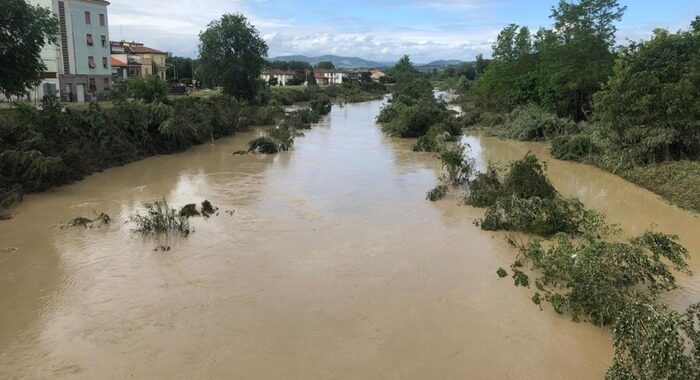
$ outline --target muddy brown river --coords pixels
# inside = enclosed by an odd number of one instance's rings
[[[515,253],[500,234],[484,232],[472,224],[484,211],[459,205],[456,195],[435,204],[425,200],[425,193],[435,185],[440,163],[430,154],[410,152],[411,141],[398,141],[385,137],[373,122],[383,103],[379,101],[335,107],[322,123],[297,140],[293,151],[273,156],[230,154],[244,147],[254,133],[241,134],[176,155],[155,157],[93,175],[78,183],[26,197],[10,221],[0,222],[0,379],[601,379],[611,361],[612,347],[608,331],[555,314],[548,306],[542,311],[530,301],[532,293],[496,276],[496,269],[510,265]],[[675,233],[692,252],[700,254],[700,217],[669,205],[656,195],[590,166],[550,160],[548,173],[559,191],[603,212],[627,234],[637,234],[654,224],[658,230]],[[209,220],[193,219],[194,233],[188,237],[161,241],[139,237],[125,221],[146,201],[165,197],[175,206],[208,199],[223,212]],[[529,150],[546,159],[548,155],[544,146],[466,135],[479,166],[516,159]],[[93,211],[109,213],[115,220],[111,227],[93,230],[56,228],[76,216],[93,216]],[[670,295],[667,302],[680,307],[700,300],[700,278],[680,276],[681,290]],[[173,248],[168,252],[153,251],[164,242]],[[700,272],[700,259],[692,257],[691,268]]]

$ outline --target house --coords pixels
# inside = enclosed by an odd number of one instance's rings
[[[102,0],[60,0],[55,2],[58,13],[63,71],[59,76],[61,91],[61,99],[69,101],[88,101],[100,99],[111,88],[111,62],[110,58],[107,8],[110,3]]]
[[[295,73],[294,71],[287,71],[275,69],[266,69],[261,73],[260,78],[269,84],[273,82],[278,86],[286,86],[288,81],[289,81],[294,77]]]
[[[375,69],[376,70],[371,70],[371,76],[372,80],[376,82],[380,82],[386,75],[385,73],[379,70]]]
[[[111,57],[127,64],[126,69],[126,77],[141,77],[151,75],[158,75],[162,80],[166,80],[166,60],[168,53],[152,48],[146,46],[142,43],[133,41],[129,42],[123,41],[110,41]],[[119,78],[118,71],[116,77]],[[113,75],[115,74],[113,69]]]
[[[343,83],[343,79],[347,77],[347,73],[338,70],[324,69],[314,69],[314,74],[316,81],[317,85],[326,85],[341,84]]]
[[[59,82],[58,76],[61,68],[60,63],[60,46],[54,43],[50,43],[42,47],[40,55],[46,67],[45,71],[41,73],[41,83],[34,88],[28,90],[29,100],[40,100],[47,96],[58,96]],[[28,3],[51,9],[53,8],[53,0],[28,0]]]
[[[347,73],[347,78],[354,80],[361,80],[365,79],[366,80],[371,77],[371,72],[368,70],[354,69],[356,70],[349,70]]]
[[[110,89],[112,72],[109,46],[108,13],[107,8],[110,3],[103,0],[29,0],[33,4],[48,8],[57,16],[59,23],[59,33],[57,43],[43,46],[41,55],[47,68],[42,75],[42,83],[36,88],[31,90],[30,97],[39,98],[57,94],[65,101],[83,101],[100,99]]]

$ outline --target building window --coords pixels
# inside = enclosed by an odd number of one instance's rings
[[[108,67],[108,62],[106,57],[104,57],[102,58],[103,68],[107,69]]]
[[[89,25],[90,23],[91,25],[91,16],[89,11],[85,11],[85,23]]]
[[[102,47],[106,47],[107,45],[107,39],[105,35],[102,35],[101,38],[101,43]]]
[[[89,88],[90,92],[94,92],[96,91],[96,87],[95,78],[90,78],[89,81]]]
[[[110,82],[109,78],[105,78],[103,79],[104,87],[105,91],[108,91],[110,86]]]
[[[92,34],[87,34],[87,39],[86,37],[87,45],[89,46],[93,46],[94,43],[93,40]]]
[[[88,64],[90,69],[94,69],[96,66],[95,61],[93,56],[89,56],[88,59]]]
[[[101,26],[105,26],[105,15],[103,14],[99,14],[100,27]]]

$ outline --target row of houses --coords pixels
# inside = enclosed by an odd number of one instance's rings
[[[313,75],[315,80],[318,85],[331,85],[342,84],[347,78],[359,80],[363,77],[371,78],[374,81],[379,82],[382,78],[386,76],[385,73],[379,70],[349,70],[321,69],[315,68],[313,72],[307,71],[305,80],[303,84],[307,85],[309,75]],[[289,71],[274,69],[266,69],[261,74],[260,78],[268,83],[272,83],[278,86],[286,86],[294,77],[296,73],[293,71]]]
[[[46,71],[42,73],[40,85],[28,91],[28,99],[33,100],[42,99],[49,96],[58,96],[63,101],[73,101],[80,102],[98,100],[104,97],[116,83],[125,78],[155,74],[166,80],[166,53],[149,48],[138,42],[110,41],[108,11],[109,2],[102,0],[26,0],[30,3],[50,9],[59,20],[59,35],[56,43],[48,44],[42,48],[41,56],[46,66]]]

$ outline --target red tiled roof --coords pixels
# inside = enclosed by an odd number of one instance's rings
[[[126,67],[128,66],[127,63],[113,57],[111,57],[111,66],[116,67]]]
[[[139,54],[147,53],[158,54],[167,54],[167,53],[151,48],[144,46],[129,46],[129,47],[134,53]]]

